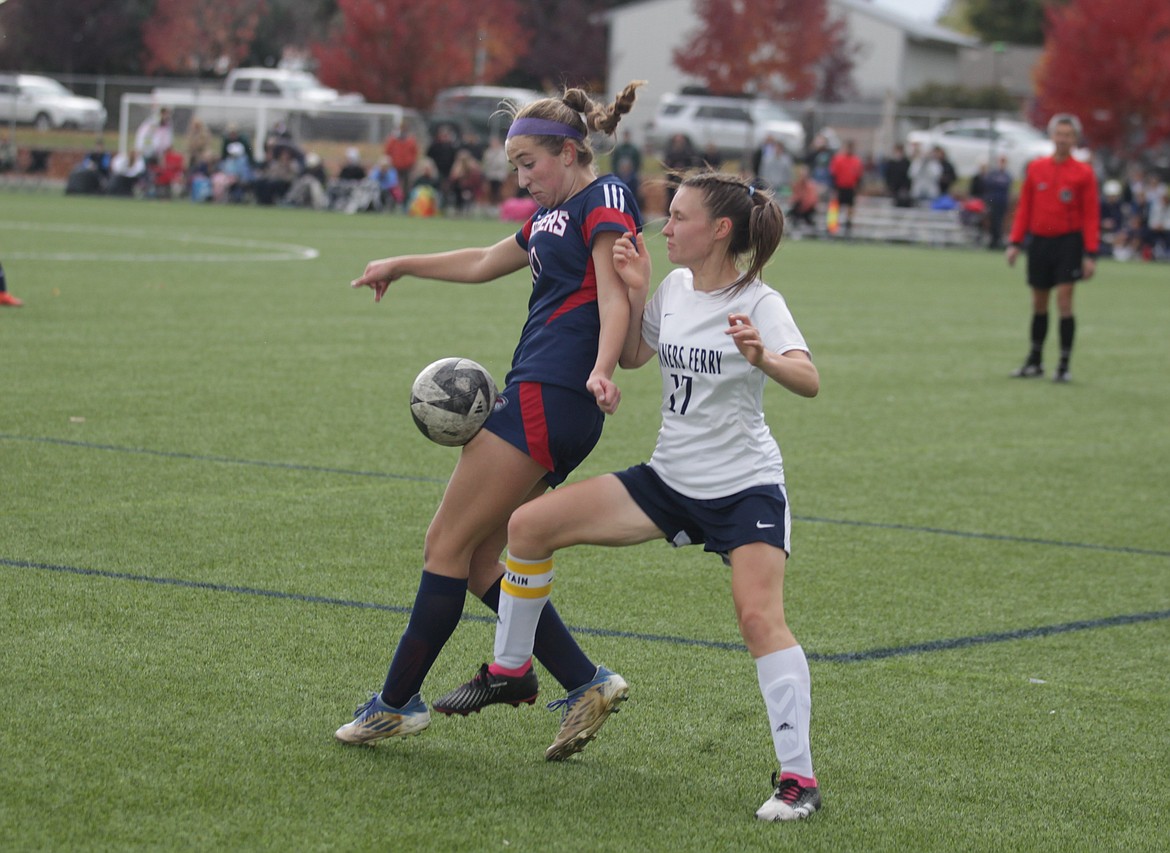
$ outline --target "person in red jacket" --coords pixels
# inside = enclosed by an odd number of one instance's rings
[[[830,161],[829,170],[836,193],[839,210],[844,217],[844,227],[847,235],[851,232],[856,193],[864,173],[864,165],[856,153],[853,140],[846,140],[843,150],[834,155]]]
[[[1023,365],[1011,375],[1018,378],[1043,377],[1042,352],[1048,329],[1050,293],[1056,288],[1059,316],[1060,360],[1053,379],[1058,382],[1070,381],[1069,365],[1075,332],[1073,289],[1077,281],[1090,279],[1094,275],[1099,239],[1099,206],[1096,176],[1090,164],[1074,159],[1071,153],[1080,135],[1080,121],[1071,114],[1058,114],[1049,121],[1048,130],[1055,147],[1053,155],[1035,160],[1028,165],[1006,253],[1008,266],[1014,266],[1026,235],[1031,235],[1027,264],[1027,281],[1032,290],[1031,349]]]

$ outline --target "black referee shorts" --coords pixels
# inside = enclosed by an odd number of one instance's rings
[[[1058,284],[1075,283],[1083,277],[1082,267],[1084,255],[1083,237],[1079,231],[1066,234],[1048,237],[1032,236],[1028,250],[1027,279],[1030,288],[1047,291]]]

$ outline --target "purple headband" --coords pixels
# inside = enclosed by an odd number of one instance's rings
[[[507,138],[522,135],[540,136],[541,135],[566,137],[581,141],[584,137],[581,132],[566,124],[557,121],[538,118],[527,117],[516,119],[512,124],[507,133]]]

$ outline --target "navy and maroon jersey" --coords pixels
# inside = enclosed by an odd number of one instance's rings
[[[539,208],[515,236],[518,243],[528,253],[533,285],[527,318],[505,383],[536,382],[558,385],[586,394],[585,385],[597,357],[600,328],[596,276],[591,252],[595,237],[602,232],[638,231],[642,220],[635,200],[625,184],[610,174],[599,178],[555,209]]]

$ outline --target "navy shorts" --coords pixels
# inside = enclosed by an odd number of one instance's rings
[[[605,417],[592,396],[558,386],[533,382],[512,383],[504,388],[483,428],[502,438],[526,454],[550,472],[544,478],[551,487],[559,486],[590,453],[600,439]]]
[[[704,544],[704,550],[718,554],[726,561],[729,551],[744,545],[762,541],[790,553],[790,513],[785,490],[782,485],[755,486],[726,497],[714,499],[695,499],[684,496],[670,487],[645,463],[615,473],[632,498],[675,547],[691,544]]]
[[[1041,290],[1048,290],[1057,285],[1079,281],[1083,275],[1082,265],[1084,254],[1083,236],[1079,231],[1050,237],[1032,236],[1028,251],[1027,278],[1030,288]]]

